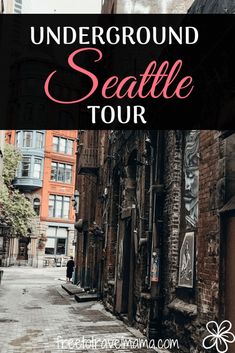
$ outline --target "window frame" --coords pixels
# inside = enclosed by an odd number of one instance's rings
[[[67,254],[68,249],[69,233],[69,229],[66,227],[56,227],[52,226],[52,227],[49,226],[49,228],[52,228],[54,229],[54,234],[48,235],[47,239],[53,239],[54,243],[54,248],[48,248],[46,242],[45,249],[45,255],[50,256],[63,256]],[[58,246],[60,241],[63,241],[64,243],[64,251],[63,253],[59,253],[58,250]],[[65,237],[61,236],[59,230],[62,229],[66,230],[66,235]],[[50,253],[47,253],[47,249],[53,249],[54,251]]]
[[[25,130],[24,132],[23,130],[23,136],[22,147],[25,148],[32,148],[33,146],[33,131],[29,130]],[[29,135],[31,136],[29,142],[30,140],[30,144],[28,147],[26,143],[27,141],[27,134],[31,134]]]
[[[74,152],[74,141],[73,139],[60,136],[58,136],[54,135],[53,137],[52,148],[53,152],[66,155],[72,156]],[[61,142],[65,144],[63,150],[61,147]],[[56,143],[55,145],[54,140],[57,139],[58,143]],[[56,149],[55,147],[56,145]]]
[[[51,194],[49,195],[48,212],[48,216],[49,218],[64,219],[69,219],[70,213],[70,204],[71,198],[70,196],[60,195]],[[59,204],[59,209],[58,207]],[[66,213],[65,212],[66,209]]]
[[[20,177],[25,178],[31,177],[31,172],[32,158],[29,156],[23,156],[22,159],[21,164]],[[24,168],[24,164],[26,164],[27,162],[25,162],[26,158],[28,161],[28,167],[27,169]],[[27,170],[28,172],[28,174],[27,175],[23,175],[24,170]]]
[[[72,176],[73,169],[73,165],[71,164],[52,161],[51,164],[51,173],[50,180],[54,182],[57,182],[66,184],[70,184],[72,183],[73,175]],[[69,175],[69,179],[68,177]]]

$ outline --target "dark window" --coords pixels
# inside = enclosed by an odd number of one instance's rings
[[[59,238],[58,240],[57,238],[57,245],[56,254],[59,255],[64,255],[65,253],[65,251],[66,239]]]
[[[22,177],[26,177],[30,176],[30,158],[28,157],[23,157],[22,162],[22,168],[21,175]]]
[[[40,213],[40,199],[39,198],[35,198],[33,202],[33,207],[36,214],[37,215],[41,214]]]

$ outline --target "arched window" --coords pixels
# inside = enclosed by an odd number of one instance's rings
[[[33,207],[36,214],[39,215],[40,213],[40,199],[39,198],[35,198],[33,202]]]

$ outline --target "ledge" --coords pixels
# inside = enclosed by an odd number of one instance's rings
[[[84,293],[84,289],[70,283],[65,283],[67,284],[62,284],[61,286],[69,295],[73,295],[77,294]]]
[[[173,311],[178,312],[182,314],[187,316],[194,317],[197,315],[197,305],[193,304],[190,304],[183,301],[179,299],[174,299],[168,306],[169,309]]]

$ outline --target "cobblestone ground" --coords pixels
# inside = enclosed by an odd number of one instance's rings
[[[24,267],[13,267],[11,268],[5,268],[1,286],[0,287],[0,353],[29,353],[36,352],[40,353],[77,352],[116,352],[117,349],[105,346],[101,349],[98,340],[96,350],[90,347],[91,340],[100,339],[107,344],[113,340],[141,338],[143,337],[136,331],[127,327],[120,321],[105,311],[101,303],[92,302],[88,303],[78,303],[61,288],[62,281],[64,277],[65,269],[61,268],[35,269]],[[132,348],[118,349],[119,352],[150,352],[150,349],[134,349]],[[69,339],[74,341],[63,341]]]

